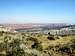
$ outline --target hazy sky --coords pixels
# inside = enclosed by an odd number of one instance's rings
[[[0,0],[0,23],[74,23],[75,25],[75,0]]]

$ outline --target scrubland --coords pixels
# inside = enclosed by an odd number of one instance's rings
[[[1,31],[0,34],[0,56],[75,56],[75,35],[69,35],[63,36],[57,35],[43,34],[37,33],[39,34],[35,33],[28,33],[20,32],[22,33],[18,32],[17,33],[5,32]]]

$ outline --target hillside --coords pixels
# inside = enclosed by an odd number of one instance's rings
[[[23,33],[25,32],[21,33],[17,33],[5,32],[1,31],[3,32],[0,32],[0,56],[75,56],[75,35],[63,36],[58,36],[43,34],[29,33]]]

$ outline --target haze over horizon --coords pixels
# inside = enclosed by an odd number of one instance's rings
[[[75,0],[0,0],[0,23],[68,23],[75,24]]]

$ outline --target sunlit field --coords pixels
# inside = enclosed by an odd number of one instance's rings
[[[20,32],[22,33],[18,32],[14,33],[9,32],[5,32],[1,31],[0,34],[0,56],[75,56],[75,35],[68,35],[64,36],[56,35],[45,34],[35,33],[28,33]]]

